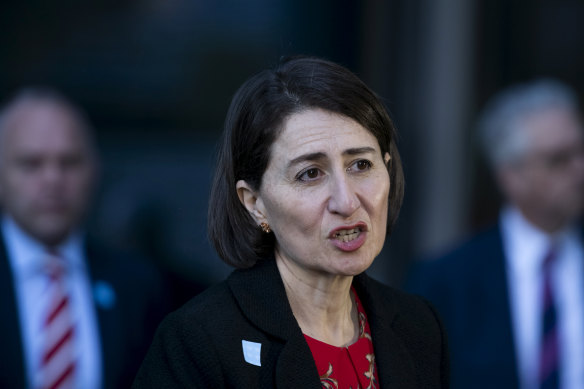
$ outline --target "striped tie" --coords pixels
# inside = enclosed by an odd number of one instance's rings
[[[544,260],[543,267],[543,299],[542,314],[543,318],[542,325],[542,334],[540,347],[539,370],[539,375],[540,389],[559,388],[559,351],[556,307],[553,296],[551,275],[552,265],[557,255],[553,246],[547,254]]]
[[[51,251],[49,258],[47,269],[50,279],[47,291],[48,302],[46,312],[43,317],[42,328],[43,343],[39,375],[39,388],[46,389],[57,389],[72,388],[74,384],[74,375],[76,366],[74,344],[75,329],[73,321],[70,299],[66,286],[65,277],[62,258]]]

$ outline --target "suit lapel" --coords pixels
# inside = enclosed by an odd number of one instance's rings
[[[516,356],[513,337],[506,265],[500,227],[495,225],[477,235],[438,262],[428,264],[425,272],[430,288],[423,294],[434,303],[443,316],[449,336],[453,387],[466,387],[470,386],[485,387],[497,383],[501,387],[518,387]],[[514,383],[509,386],[502,386],[509,382]]]
[[[0,364],[0,386],[17,387],[25,387],[25,380],[24,353],[22,343],[22,337],[19,316],[19,310],[17,306],[12,269],[7,256],[3,237],[0,237],[0,312],[2,312],[2,318],[0,322]]]
[[[122,372],[118,371],[118,367],[124,365],[123,354],[120,345],[124,344],[122,325],[121,315],[119,302],[112,306],[105,305],[100,301],[96,301],[96,293],[99,293],[100,283],[106,283],[112,290],[115,293],[114,285],[110,283],[111,275],[118,273],[110,271],[108,261],[107,255],[99,250],[91,241],[86,246],[87,263],[89,271],[92,299],[98,324],[98,333],[100,338],[103,382],[103,387],[109,387],[113,385]]]
[[[509,367],[507,374],[511,375],[513,381],[518,382],[514,336],[513,335],[507,271],[507,265],[504,253],[501,231],[498,226],[494,231],[492,236],[486,247],[481,252],[489,256],[479,262],[484,266],[480,271],[485,275],[479,279],[482,280],[483,297],[486,296],[485,306],[480,308],[492,313],[493,318],[489,322],[492,327],[485,333],[494,335],[484,340],[492,343],[493,359],[498,359],[503,365]],[[509,377],[504,378],[508,381]]]

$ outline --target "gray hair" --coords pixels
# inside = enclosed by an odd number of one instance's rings
[[[480,117],[478,124],[479,141],[490,165],[494,168],[520,159],[527,150],[529,141],[525,133],[522,129],[522,120],[532,114],[550,108],[564,108],[572,110],[578,110],[578,99],[573,90],[566,85],[556,80],[548,79],[541,79],[533,82],[513,86],[497,94],[487,105]]]

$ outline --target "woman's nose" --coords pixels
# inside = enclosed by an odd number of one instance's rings
[[[331,192],[329,197],[328,208],[329,212],[339,214],[345,216],[351,216],[360,206],[360,202],[356,192],[352,186],[352,184],[344,174],[339,177],[336,177],[332,180],[330,188]]]

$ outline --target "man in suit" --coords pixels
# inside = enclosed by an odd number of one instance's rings
[[[584,138],[581,118],[575,94],[563,84],[550,80],[540,80],[503,91],[488,104],[479,123],[480,139],[496,181],[505,200],[496,225],[481,232],[440,258],[417,264],[408,280],[407,289],[423,294],[434,303],[444,320],[448,332],[451,355],[453,388],[584,388],[584,252],[581,226],[577,223],[584,207]]]
[[[109,250],[94,243],[83,233],[82,222],[89,206],[97,174],[98,159],[90,127],[80,110],[56,91],[31,88],[20,92],[0,111],[0,202],[2,209],[0,224],[0,354],[0,388],[106,388],[129,387],[164,310],[161,288],[162,282],[157,273],[143,262]]]

